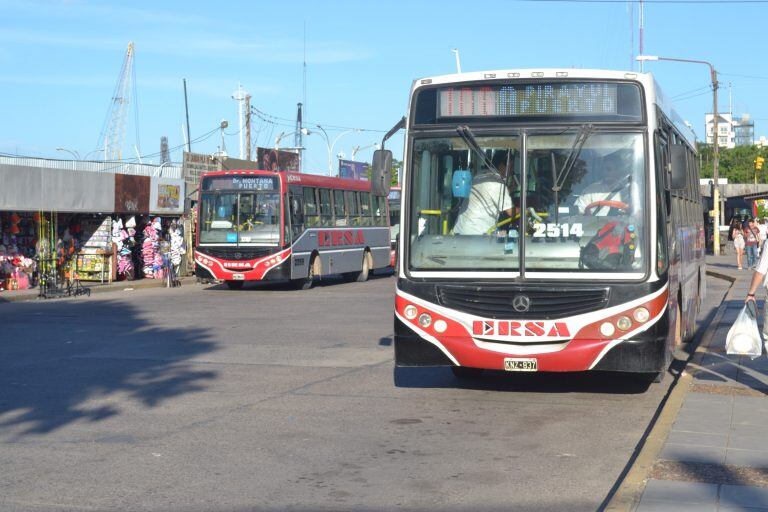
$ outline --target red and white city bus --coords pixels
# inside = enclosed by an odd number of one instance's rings
[[[388,199],[388,204],[391,246],[391,255],[390,266],[395,267],[396,263],[397,249],[397,240],[399,235],[400,217],[401,193],[402,191],[400,185],[395,185],[390,188]]]
[[[477,375],[481,369],[548,372],[602,370],[664,375],[675,345],[694,336],[699,303],[705,291],[703,210],[698,189],[698,166],[693,135],[668,103],[651,74],[568,69],[488,71],[416,79],[412,88],[407,116],[395,314],[395,357],[397,366],[451,366],[458,376]],[[382,150],[373,162],[392,157]]]
[[[232,289],[241,288],[246,281],[278,280],[289,279],[297,288],[306,289],[311,287],[315,278],[331,274],[340,274],[351,280],[366,281],[371,270],[388,267],[390,258],[390,241],[386,197],[371,193],[371,183],[366,181],[325,177],[303,173],[239,170],[211,172],[201,175],[195,255],[196,276],[204,278],[222,280]]]

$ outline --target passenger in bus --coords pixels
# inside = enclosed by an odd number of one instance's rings
[[[575,201],[575,205],[581,215],[605,216],[616,212],[623,213],[627,208],[628,193],[631,180],[631,165],[628,154],[623,154],[618,151],[607,155],[603,161],[603,172],[599,180],[587,186]]]
[[[508,151],[500,150],[495,152],[492,158],[493,169],[487,169],[473,177],[469,197],[462,203],[453,232],[458,235],[479,235],[486,234],[495,227],[501,215],[513,217],[514,205],[506,182],[511,182],[515,180],[507,180],[507,167]],[[510,173],[512,165],[510,160]]]

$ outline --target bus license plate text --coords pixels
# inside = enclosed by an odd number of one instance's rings
[[[538,370],[536,358],[505,358],[504,363],[504,368],[506,371],[529,372],[535,372]]]

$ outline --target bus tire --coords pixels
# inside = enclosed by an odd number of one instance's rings
[[[371,256],[370,251],[366,250],[363,255],[362,265],[362,269],[356,276],[355,280],[358,282],[364,282],[368,280],[371,269]]]
[[[314,283],[315,273],[315,269],[317,261],[317,256],[313,256],[310,261],[307,277],[303,278],[296,279],[290,280],[295,289],[300,290],[306,290],[311,289]]]
[[[244,282],[244,281],[227,280],[226,283],[227,287],[231,290],[238,290],[243,288]]]
[[[451,369],[455,377],[460,380],[468,380],[479,379],[483,374],[483,369],[471,367],[461,366],[452,366]]]
[[[675,349],[681,346],[683,342],[682,335],[682,320],[681,307],[679,301],[676,308],[676,322],[674,334],[674,347]]]

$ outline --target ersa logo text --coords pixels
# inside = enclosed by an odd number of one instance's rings
[[[473,321],[473,335],[478,336],[492,336],[526,338],[540,338],[544,337],[553,338],[569,338],[571,337],[567,324],[563,322],[555,322],[533,321],[522,322],[516,321],[500,321],[493,320],[489,321]]]
[[[318,245],[322,247],[330,246],[361,245],[365,244],[365,238],[362,230],[352,231],[353,230],[337,231],[330,231],[320,230],[318,233]]]

